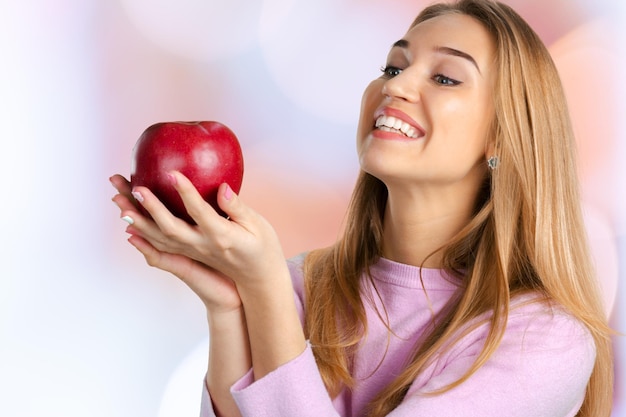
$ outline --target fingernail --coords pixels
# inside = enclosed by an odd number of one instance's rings
[[[227,200],[231,200],[233,196],[233,191],[229,185],[227,183],[224,192],[224,198]]]
[[[132,191],[132,193],[131,193],[136,200],[141,203],[144,201],[142,194],[137,191]]]
[[[177,180],[175,176],[171,173],[168,173],[166,174],[168,179],[172,185],[176,185],[177,184]]]
[[[132,225],[134,224],[134,220],[129,216],[124,216],[120,219],[126,222],[130,225]]]

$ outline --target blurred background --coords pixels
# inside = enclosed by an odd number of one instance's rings
[[[141,256],[127,242],[108,178],[113,173],[129,174],[131,148],[144,129],[154,122],[177,120],[219,120],[238,134],[247,163],[241,197],[275,224],[288,257],[335,240],[358,168],[353,144],[361,94],[368,81],[378,76],[391,43],[401,37],[417,12],[430,1],[336,0],[202,0],[0,0],[0,173],[3,179],[0,223],[0,416],[82,416],[157,417],[197,415],[207,346],[205,314],[200,302],[178,280],[146,266]],[[585,212],[607,306],[614,329],[626,333],[624,269],[626,262],[626,168],[625,97],[624,68],[626,4],[620,0],[507,0],[528,20],[548,45],[561,72],[578,137]],[[616,395],[614,416],[626,417],[626,342],[616,337]]]

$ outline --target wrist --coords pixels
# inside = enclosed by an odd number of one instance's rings
[[[218,331],[227,331],[236,327],[245,326],[246,320],[243,305],[239,306],[240,307],[229,309],[223,309],[215,308],[211,309],[207,308],[207,321],[211,333]]]
[[[270,372],[293,359],[302,353],[306,347],[306,343],[290,277],[287,270],[287,277],[283,282],[282,277],[277,277],[270,282],[266,281],[261,285],[238,287],[245,314],[251,348],[252,360],[255,379],[259,379]]]
[[[286,263],[281,263],[280,267],[272,268],[271,272],[266,272],[262,274],[263,278],[242,280],[236,283],[237,291],[244,306],[251,303],[270,303],[282,297],[293,297],[293,286],[290,273],[287,267]]]

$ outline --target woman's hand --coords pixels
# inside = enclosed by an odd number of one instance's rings
[[[284,283],[285,277],[289,282],[284,256],[277,235],[269,223],[261,216],[243,204],[227,184],[222,184],[218,192],[218,205],[230,217],[227,219],[221,216],[203,199],[190,181],[178,171],[169,173],[172,184],[180,195],[190,216],[194,219],[197,225],[191,225],[172,215],[169,211],[147,187],[136,187],[131,191],[127,181],[118,176],[113,176],[112,181],[120,193],[114,200],[120,208],[122,217],[132,222],[127,231],[133,235],[141,238],[157,251],[144,252],[146,246],[137,238],[132,239],[134,243],[139,243],[149,262],[157,261],[160,265],[168,268],[172,257],[164,255],[182,255],[220,272],[234,281],[238,286],[251,289],[262,287],[267,289]],[[138,201],[153,219],[139,215],[133,201]]]
[[[305,339],[296,308],[290,275],[277,235],[269,223],[260,215],[243,204],[226,183],[219,187],[217,199],[219,207],[228,215],[228,219],[221,216],[203,199],[190,181],[179,172],[170,172],[170,180],[182,199],[188,213],[197,225],[191,225],[173,216],[151,191],[143,186],[130,189],[128,182],[119,177],[113,177],[112,181],[120,193],[114,199],[120,208],[122,217],[132,224],[126,230],[134,236],[129,240],[143,253],[149,263],[167,270],[174,271],[209,305],[223,302],[210,295],[211,286],[206,282],[214,282],[218,278],[231,279],[243,305],[255,377],[260,378],[300,354],[305,348]],[[182,259],[195,262],[222,275],[213,275],[213,280],[196,278],[199,267],[193,267]],[[150,215],[151,219],[139,214],[133,202],[133,197]]]
[[[127,228],[127,232],[131,235],[128,241],[138,250],[142,253],[149,265],[171,273],[179,278],[197,294],[212,315],[241,309],[241,301],[234,282],[222,273],[184,255],[165,252],[156,248],[150,241],[142,237],[141,232],[136,228],[135,223],[139,223],[150,229],[154,227],[154,221],[142,215],[135,205],[137,203],[133,196],[129,182],[123,177],[115,174],[110,180],[119,193],[113,197],[113,200],[120,209],[124,219],[131,224]]]

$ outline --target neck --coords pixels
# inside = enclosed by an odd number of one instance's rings
[[[460,193],[456,190],[449,190],[455,192],[446,192],[439,189],[435,192],[427,192],[420,190],[409,192],[398,190],[388,187],[389,192],[384,221],[383,250],[383,256],[394,261],[411,265],[433,268],[440,268],[442,264],[442,254],[441,248],[446,244],[467,224],[471,217],[476,196]]]

